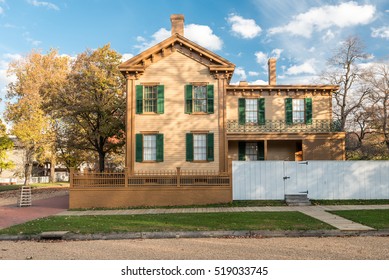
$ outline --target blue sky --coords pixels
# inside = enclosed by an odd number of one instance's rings
[[[277,84],[293,84],[312,83],[326,66],[325,62],[342,40],[351,35],[357,35],[362,38],[371,57],[366,63],[389,61],[389,0],[364,1],[278,0],[150,0],[146,1],[130,0],[0,0],[0,96],[3,100],[0,105],[0,114],[4,109],[4,97],[7,85],[13,78],[6,75],[9,61],[19,58],[34,49],[46,52],[51,48],[57,48],[61,54],[75,56],[88,48],[93,49],[111,42],[111,47],[128,58],[139,53],[148,47],[170,36],[170,14],[185,14],[185,36],[234,63],[237,67],[231,83],[246,80],[254,85],[267,82],[267,61],[269,57],[277,57]]]

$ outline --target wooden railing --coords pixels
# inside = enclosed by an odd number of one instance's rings
[[[231,177],[229,173],[222,173],[214,171],[204,170],[182,170],[178,166],[176,170],[166,170],[138,171],[131,175],[126,170],[122,172],[79,172],[72,168],[70,171],[70,187],[81,188],[85,187],[96,188],[101,187],[120,188],[131,187],[154,186],[156,187],[161,186],[191,187],[198,186],[230,186],[231,182]]]

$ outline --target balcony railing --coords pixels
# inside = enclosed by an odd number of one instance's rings
[[[238,120],[227,120],[227,133],[266,133],[270,132],[289,133],[318,133],[339,132],[339,126],[331,120],[313,120],[311,124],[300,123],[288,124],[283,120],[266,120],[265,124],[249,123],[243,124],[239,124]]]

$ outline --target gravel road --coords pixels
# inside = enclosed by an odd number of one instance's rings
[[[369,259],[376,260],[380,259],[389,260],[389,237],[341,237],[315,238],[264,238],[258,239],[236,238],[174,239],[118,240],[78,241],[47,241],[43,242],[29,241],[0,241],[0,259],[5,260],[27,259],[44,260],[66,259],[85,260],[95,259],[102,260],[109,259],[113,260],[160,259],[183,259],[267,259],[282,260],[289,259],[312,260],[364,260]]]

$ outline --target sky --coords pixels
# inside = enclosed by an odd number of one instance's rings
[[[16,78],[7,75],[8,64],[13,60],[22,58],[34,49],[46,54],[51,48],[58,49],[59,53],[74,57],[88,49],[95,49],[109,43],[111,47],[123,55],[123,60],[128,59],[170,36],[171,25],[170,14],[185,14],[185,37],[218,54],[236,65],[235,73],[230,83],[234,84],[244,80],[252,84],[268,84],[267,63],[269,57],[277,57],[277,84],[308,84],[314,82],[326,67],[326,62],[343,40],[350,36],[359,36],[363,41],[370,56],[364,63],[389,62],[389,0],[344,1],[334,0],[325,1],[317,0],[151,0],[144,1],[133,0],[0,0],[0,99],[0,116],[4,110],[6,85]]]

